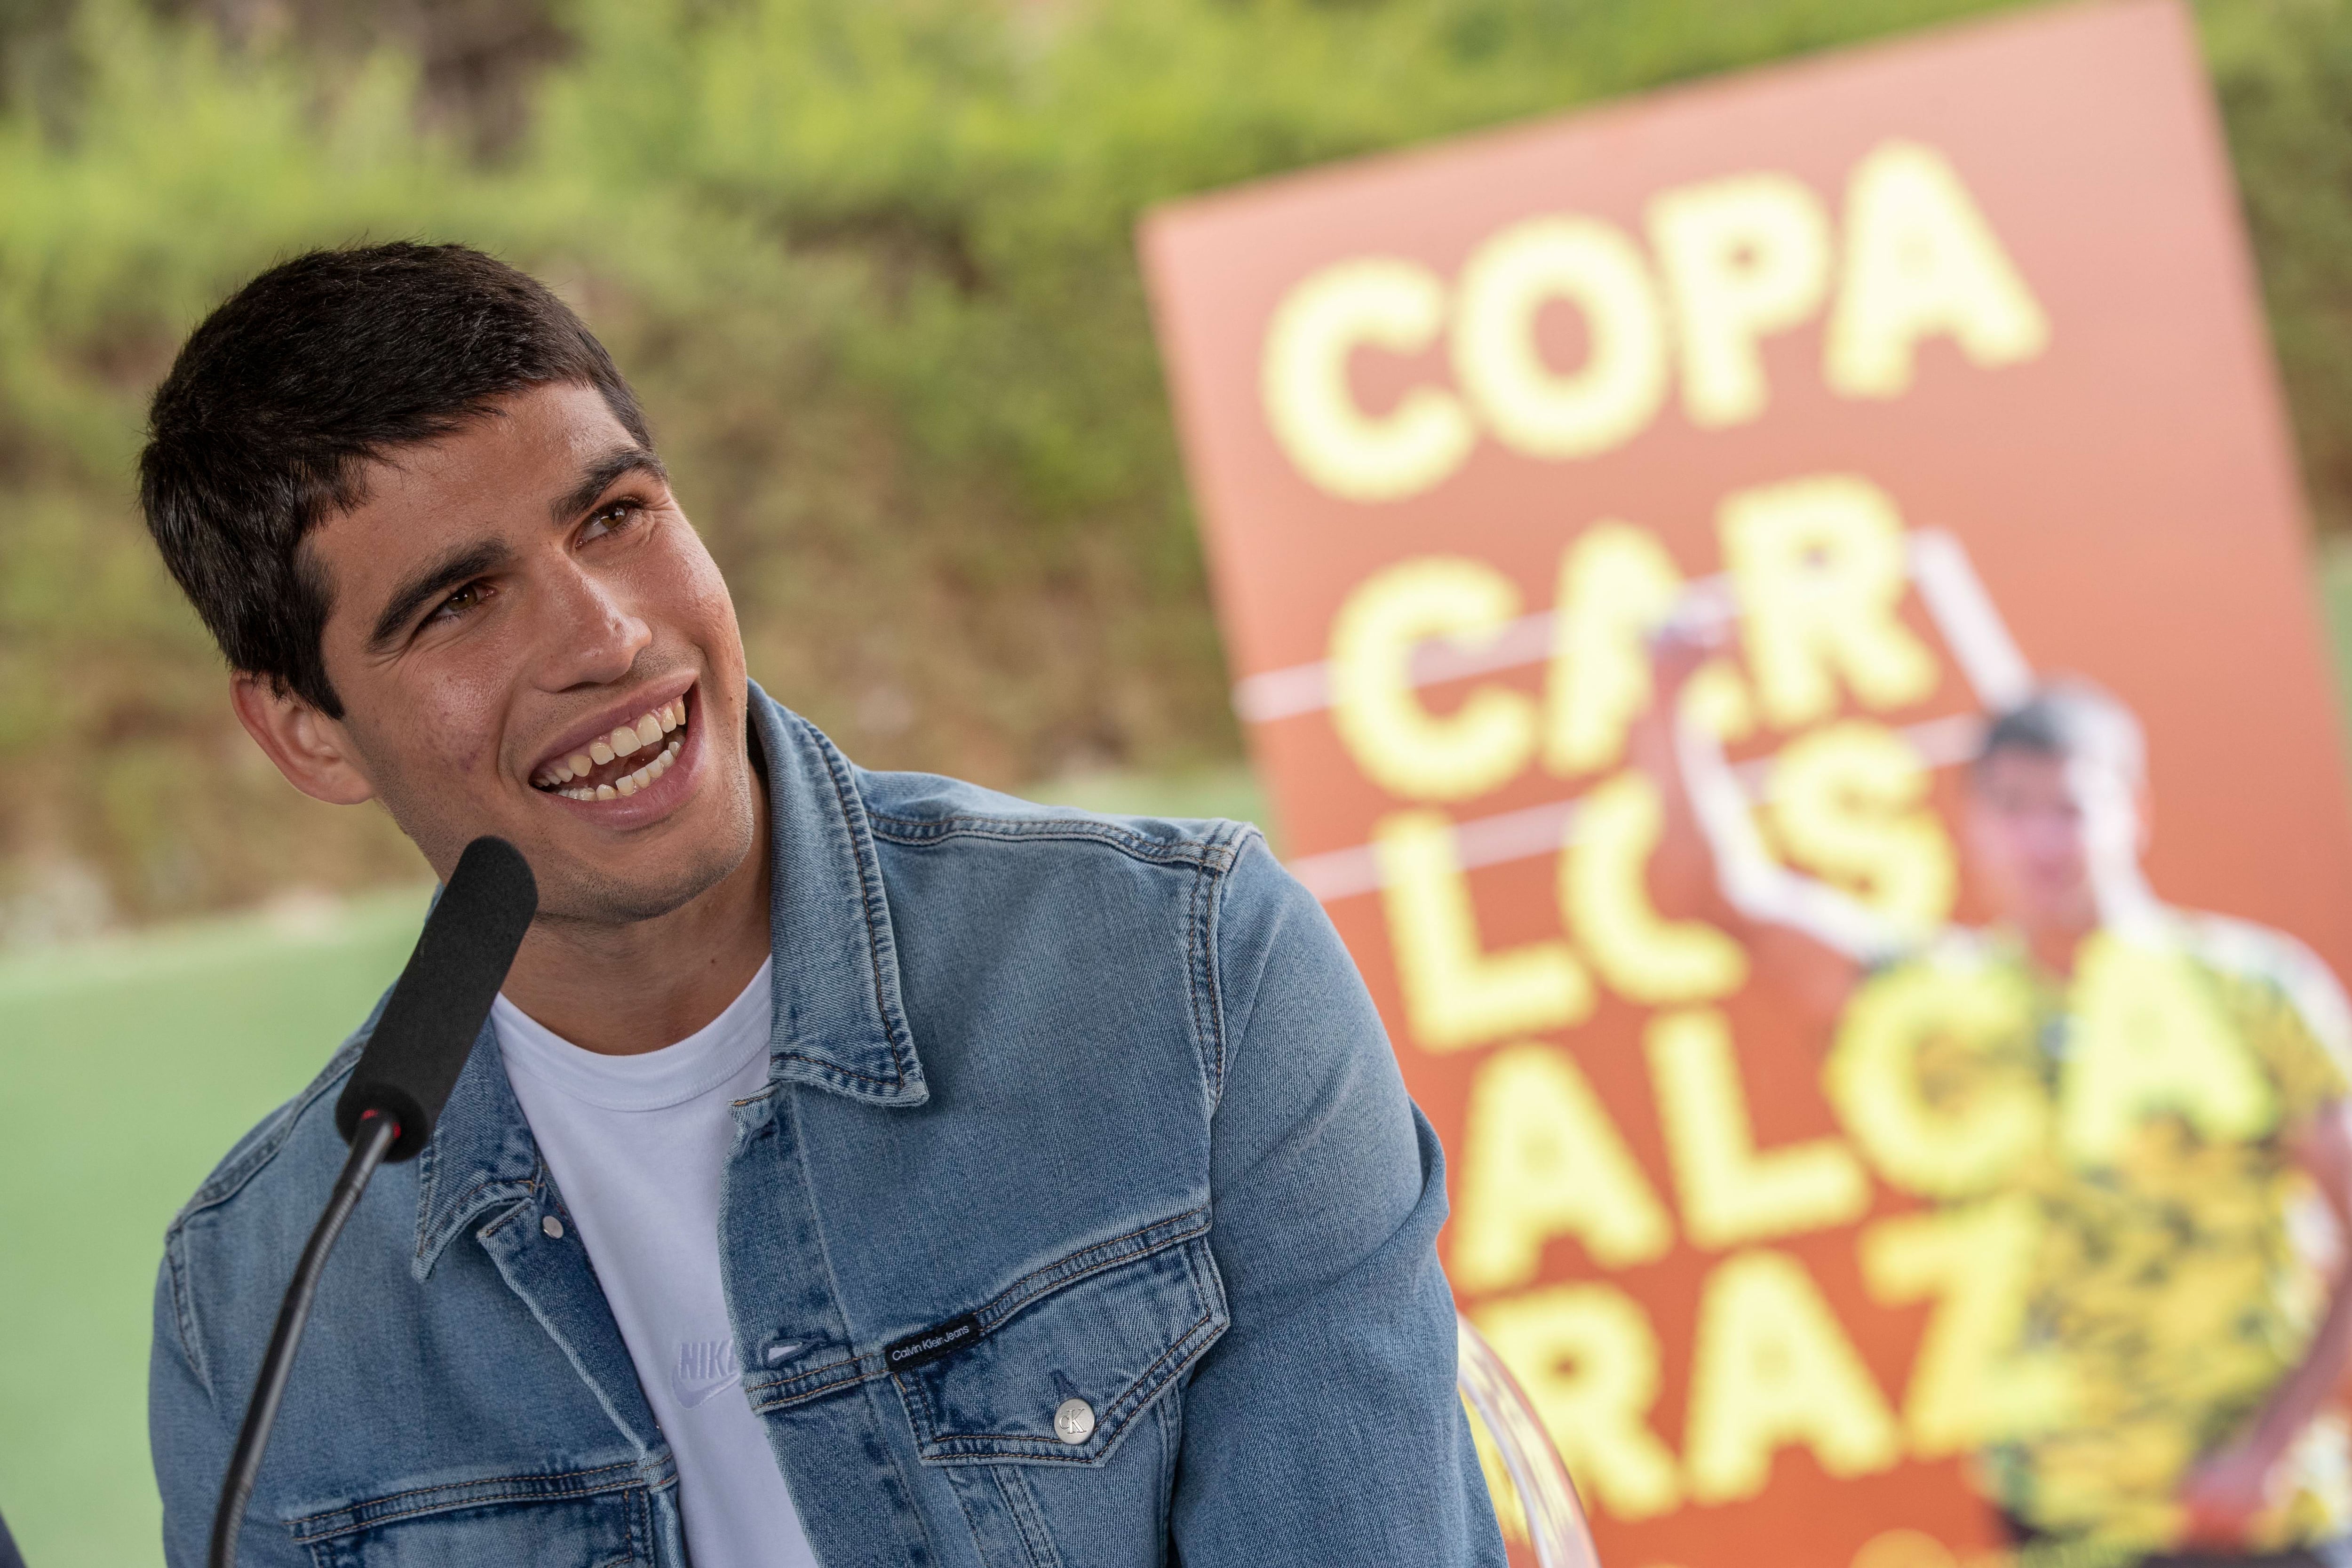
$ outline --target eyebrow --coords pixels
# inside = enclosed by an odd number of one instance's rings
[[[648,449],[633,445],[613,449],[583,468],[578,484],[553,502],[550,510],[558,525],[566,524],[589,507],[618,479],[635,471],[667,480],[667,469],[657,456]]]
[[[390,647],[404,626],[425,605],[467,581],[507,564],[512,553],[501,542],[487,541],[458,546],[404,579],[392,595],[370,635],[369,647],[379,653]]]
[[[379,653],[389,647],[415,614],[430,601],[472,579],[509,563],[512,553],[502,542],[483,542],[458,547],[406,578],[392,595],[369,637],[369,647]],[[635,471],[667,480],[667,469],[656,453],[633,445],[613,449],[583,468],[578,482],[551,505],[551,514],[559,525],[565,524],[593,503],[619,477]]]

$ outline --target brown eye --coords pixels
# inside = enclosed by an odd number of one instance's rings
[[[632,500],[615,502],[593,515],[583,530],[582,538],[584,542],[623,531],[635,521],[643,510],[639,502]]]
[[[478,606],[484,596],[483,584],[470,584],[454,593],[438,606],[428,619],[433,620],[461,617]]]

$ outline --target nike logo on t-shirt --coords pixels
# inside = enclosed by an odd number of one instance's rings
[[[671,1375],[672,1392],[681,1405],[689,1409],[700,1405],[724,1389],[740,1384],[741,1374],[734,1345],[729,1338],[680,1342]]]

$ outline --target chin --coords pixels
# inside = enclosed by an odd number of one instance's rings
[[[625,925],[666,917],[709,891],[739,869],[755,848],[753,820],[747,810],[739,818],[697,837],[698,843],[680,843],[675,838],[634,858],[646,862],[643,868],[604,868],[583,856],[563,855],[560,865],[534,866],[542,887],[541,916],[600,925]]]

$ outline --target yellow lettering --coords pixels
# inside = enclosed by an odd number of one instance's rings
[[[1955,857],[1941,821],[1927,801],[1929,775],[1916,750],[1900,736],[1876,723],[1855,719],[1806,734],[1781,751],[1773,764],[1767,794],[1772,828],[1791,859],[1846,888],[1891,921],[1924,938],[1949,915],[1956,891]]]
[[[1845,1013],[1824,1071],[1825,1089],[1843,1125],[1888,1182],[1911,1192],[1948,1201],[1993,1191],[2043,1142],[2048,1125],[2047,1100],[2030,1059],[2016,1053],[2033,1050],[2031,995],[2022,978],[2008,967],[1958,957],[1906,964],[1864,985]]]
[[[1756,708],[1746,683],[1729,660],[1716,658],[1700,665],[1685,686],[1678,716],[1727,744],[1748,739],[1757,728]]]
[[[1911,385],[1916,345],[1928,335],[1949,334],[1972,363],[1987,368],[2030,360],[2043,352],[2051,334],[2045,315],[1950,163],[1935,149],[1896,140],[1881,145],[1863,159],[1851,178],[1846,203],[1843,279],[1824,341],[1825,374],[1831,387],[1848,397],[1892,398]]]
[[[1382,899],[1407,1018],[1417,1044],[1433,1053],[1457,1050],[1511,1034],[1571,1025],[1590,1015],[1595,1000],[1591,981],[1566,942],[1539,940],[1492,953],[1485,951],[1470,891],[1454,851],[1453,826],[1440,813],[1409,812],[1388,816],[1374,827],[1373,847],[1382,878]]]
[[[1663,831],[1663,813],[1656,787],[1643,773],[1628,771],[1586,795],[1573,819],[1570,841],[1559,862],[1559,893],[1564,917],[1584,952],[1609,984],[1627,999],[1647,1005],[1708,1000],[1736,992],[1748,979],[1746,951],[1727,934],[1700,921],[1668,921],[1650,901],[1644,870]]]
[[[2095,933],[2079,951],[2071,1008],[2077,1026],[2062,1070],[2059,1115],[2061,1146],[2071,1161],[2086,1166],[2108,1163],[2120,1155],[2138,1121],[2153,1114],[2179,1115],[2208,1140],[2234,1142],[2262,1136],[2275,1125],[2278,1106],[2270,1084],[2186,956],[2169,946],[2103,932]]]
[[[1622,231],[1591,218],[1554,216],[1519,222],[1488,239],[1471,258],[1460,274],[1452,348],[1457,379],[1502,442],[1533,457],[1562,459],[1591,456],[1621,445],[1648,425],[1663,400],[1668,379],[1666,324],[1642,256]],[[1581,314],[1588,343],[1581,366],[1563,374],[1545,362],[1535,336],[1538,310],[1554,300],[1574,305]]]
[[[1647,639],[1671,610],[1683,584],[1682,574],[1654,533],[1620,522],[1607,521],[1589,529],[1562,556],[1556,603],[1554,647],[1547,689],[1546,763],[1552,773],[1565,775],[1608,767],[1622,757],[1629,727],[1650,704],[1653,688]]]
[[[1938,1301],[1916,1355],[1904,1400],[1904,1421],[1913,1457],[1925,1458],[1966,1452],[2046,1427],[2063,1413],[2065,1392],[2063,1365],[2053,1357],[2036,1357],[2021,1347],[2027,1292],[2041,1226],[2031,1198],[2014,1194],[1879,1222],[1864,1232],[1860,1250],[1864,1277],[1874,1300],[1890,1307],[1934,1296]]]
[[[1757,1149],[1732,1037],[1724,1016],[1712,1009],[1661,1014],[1646,1029],[1645,1047],[1687,1234],[1701,1247],[1717,1247],[1843,1224],[1859,1217],[1870,1205],[1869,1179],[1842,1140],[1822,1137],[1764,1152]]]
[[[1483,1307],[1474,1313],[1479,1327],[1520,1384],[1554,1441],[1580,1489],[1619,1520],[1638,1520],[1671,1511],[1681,1502],[1681,1489],[1673,1456],[1646,1422],[1659,1392],[1660,1355],[1654,1332],[1641,1308],[1621,1290],[1606,1284],[1590,1283],[1555,1287]]]
[[[1475,796],[1506,782],[1528,763],[1537,742],[1537,709],[1532,698],[1495,685],[1475,688],[1450,715],[1433,714],[1415,694],[1412,661],[1416,646],[1442,637],[1461,645],[1493,636],[1518,614],[1519,594],[1507,577],[1489,565],[1467,558],[1435,556],[1408,560],[1376,573],[1352,590],[1333,622],[1328,662],[1334,727],[1367,776],[1391,793],[1409,799],[1452,800]]]
[[[1888,496],[1857,476],[1825,475],[1740,492],[1727,498],[1718,515],[1724,552],[1742,607],[1745,650],[1766,717],[1783,730],[1826,717],[1836,707],[1836,679],[1841,675],[1865,704],[1885,710],[1918,700],[1934,690],[1938,671],[1933,656],[1897,617],[1908,578],[1901,519]]]
[[[1850,1568],[1959,1568],[1959,1563],[1950,1549],[1933,1537],[1916,1530],[1900,1529],[1880,1532],[1866,1542],[1851,1561]],[[2006,1552],[1970,1558],[1971,1568],[2008,1568],[2014,1559]]]
[[[1444,285],[1433,272],[1413,261],[1374,258],[1342,262],[1313,275],[1290,289],[1270,321],[1261,364],[1261,396],[1271,429],[1302,475],[1332,494],[1360,502],[1395,500],[1426,489],[1458,467],[1476,438],[1473,424],[1455,395],[1435,386],[1415,386],[1384,416],[1369,416],[1356,404],[1349,381],[1349,355],[1361,345],[1409,355],[1430,346],[1441,330],[1445,307]]]
[[[1786,174],[1766,172],[1679,187],[1658,197],[1649,208],[1650,229],[1680,325],[1683,406],[1693,424],[1706,429],[1753,420],[1764,412],[1769,395],[1759,339],[1801,323],[1821,306],[1830,277],[1830,224],[1821,201],[1806,184]]]
[[[1898,1458],[1897,1427],[1887,1403],[1811,1277],[1795,1258],[1774,1251],[1755,1251],[1730,1257],[1711,1273],[1702,1296],[1685,1430],[1685,1462],[1691,1497],[1701,1503],[1719,1503],[1759,1495],[1769,1482],[1772,1456],[1780,1447],[1802,1443],[1832,1477],[1849,1477],[1889,1468]]]
[[[1530,1043],[1509,1046],[1481,1064],[1472,1084],[1460,1153],[1460,1204],[1454,1217],[1449,1273],[1457,1289],[1473,1293],[1507,1288],[1533,1279],[1549,1239],[1570,1235],[1603,1268],[1617,1268],[1654,1260],[1672,1247],[1673,1231],[1666,1211],[1583,1075],[1565,1051]]]

